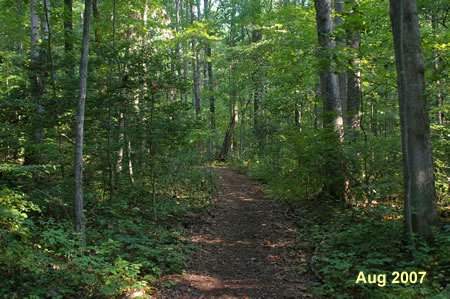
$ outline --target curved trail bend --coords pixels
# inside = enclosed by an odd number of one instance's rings
[[[215,217],[193,225],[186,231],[193,242],[197,244],[200,249],[193,252],[185,275],[168,278],[176,282],[175,286],[159,295],[159,299],[186,298],[296,298],[314,297],[306,291],[310,281],[307,276],[299,274],[299,263],[306,261],[300,255],[292,256],[296,237],[294,225],[285,218],[284,212],[277,201],[265,199],[259,184],[246,176],[237,174],[226,168],[215,169],[220,187],[220,191],[213,197],[215,208]]]

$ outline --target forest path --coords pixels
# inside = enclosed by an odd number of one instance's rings
[[[296,235],[293,224],[286,219],[283,209],[277,201],[265,199],[259,184],[246,176],[238,174],[226,168],[215,168],[220,189],[213,198],[215,206],[214,216],[193,225],[186,231],[193,242],[197,244],[200,249],[193,252],[185,275],[172,277],[168,280],[176,282],[175,286],[159,295],[159,299],[172,298],[295,298],[314,297],[306,291],[310,281],[307,277],[298,273],[299,263],[306,261],[300,255],[291,255],[295,245]]]

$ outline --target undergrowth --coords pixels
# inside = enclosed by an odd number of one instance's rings
[[[200,211],[209,208],[209,197],[215,186],[214,174],[198,168],[186,168],[176,174],[160,175],[154,197],[149,186],[122,186],[121,193],[110,200],[100,194],[94,193],[94,186],[86,193],[87,246],[83,247],[79,244],[78,236],[73,233],[73,220],[67,211],[72,211],[71,202],[65,199],[60,184],[55,184],[53,177],[55,171],[51,168],[5,164],[1,166],[0,205],[0,267],[3,271],[0,275],[0,294],[8,298],[39,298],[52,296],[58,298],[120,297],[135,290],[143,290],[147,295],[153,291],[159,276],[168,273],[181,273],[186,265],[186,256],[194,247],[189,241],[182,237],[183,229],[176,221],[188,211]],[[45,186],[45,191],[41,190],[40,186]]]
[[[450,270],[450,227],[445,209],[448,205],[446,182],[447,172],[445,148],[436,147],[434,153],[440,210],[444,225],[434,231],[434,242],[428,243],[416,237],[414,248],[404,234],[403,217],[401,149],[399,136],[362,136],[358,139],[349,141],[347,146],[334,146],[327,143],[329,136],[319,130],[288,130],[273,136],[276,142],[269,143],[263,150],[254,150],[245,161],[232,160],[228,165],[240,171],[246,171],[252,178],[265,182],[264,191],[269,197],[282,201],[298,225],[299,248],[310,256],[309,261],[298,271],[309,271],[316,281],[310,288],[314,293],[339,298],[448,298],[450,293],[448,285]],[[331,152],[341,157],[340,169],[346,181],[346,202],[338,206],[323,195],[327,168],[325,152]],[[393,283],[395,271],[414,276],[413,272],[427,272],[422,282]],[[357,282],[360,273],[364,274],[366,284],[362,279]],[[368,274],[376,280],[369,284]],[[381,282],[385,274],[385,283]]]

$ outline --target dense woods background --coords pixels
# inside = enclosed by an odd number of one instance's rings
[[[265,194],[285,204],[288,214],[297,219],[302,246],[313,258],[317,283],[313,290],[322,295],[417,297],[448,294],[450,226],[449,221],[449,127],[448,116],[449,2],[441,0],[393,1],[367,0],[304,1],[286,0],[128,0],[57,1],[51,0],[0,0],[0,267],[0,293],[9,298],[53,296],[58,297],[120,296],[136,288],[152,292],[162,274],[182,271],[192,245],[181,236],[185,214],[212,209],[209,199],[216,186],[213,172],[196,166],[220,161],[265,183]],[[397,271],[427,271],[427,279],[423,284],[375,286],[355,284],[357,272],[378,273]]]

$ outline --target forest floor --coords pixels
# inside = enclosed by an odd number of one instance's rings
[[[199,248],[192,253],[186,272],[182,275],[173,275],[164,279],[162,283],[176,283],[173,287],[161,291],[157,298],[163,299],[175,298],[315,298],[307,291],[312,279],[307,275],[300,273],[301,263],[306,264],[306,257],[301,254],[296,246],[296,237],[295,224],[285,216],[284,209],[278,201],[265,198],[259,183],[225,168],[214,168],[220,188],[212,200],[215,208],[212,215],[196,215],[197,219],[187,228],[185,233]]]

